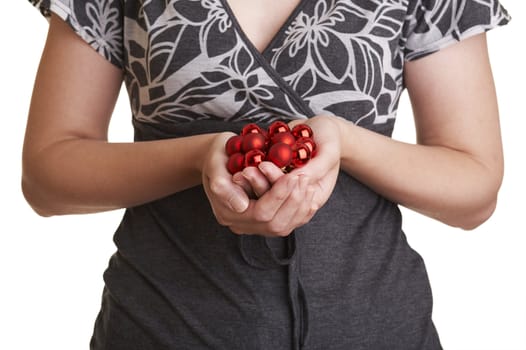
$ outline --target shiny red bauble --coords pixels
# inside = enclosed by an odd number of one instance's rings
[[[268,131],[268,136],[271,140],[275,134],[280,133],[286,132],[290,132],[290,130],[289,126],[285,123],[281,121],[276,121],[269,126]]]
[[[299,167],[303,166],[316,154],[316,144],[313,139],[313,133],[310,127],[305,124],[298,124],[291,130],[285,122],[281,121],[275,121],[266,130],[254,123],[249,123],[243,127],[240,135],[235,135],[228,139],[225,145],[226,152],[229,157],[227,163],[227,170],[232,174],[241,171],[246,167],[257,166],[264,161],[270,161],[285,172],[287,172]]]
[[[297,143],[302,143],[308,146],[311,153],[311,157],[313,157],[316,151],[316,144],[312,138],[310,137],[302,137],[296,140]]]
[[[311,158],[311,152],[309,148],[306,144],[300,143],[296,143],[292,148],[293,157],[292,158],[292,165],[294,168],[298,168],[304,166]]]
[[[247,152],[244,157],[244,165],[245,167],[249,167],[253,166],[256,167],[262,162],[265,160],[265,153],[262,151],[258,149],[254,149]]]
[[[298,139],[304,137],[309,137],[310,139],[313,135],[312,129],[307,125],[305,124],[299,124],[295,126],[294,126],[291,132],[297,140]]]
[[[249,123],[244,126],[241,132],[241,135],[244,136],[251,133],[258,133],[260,134],[264,133],[264,130],[258,125],[254,123]]]

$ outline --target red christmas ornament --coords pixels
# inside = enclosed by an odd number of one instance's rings
[[[297,139],[296,143],[302,143],[308,146],[312,157],[314,156],[316,149],[316,144],[312,138],[308,137],[302,137],[298,139]]]
[[[258,133],[250,133],[248,134],[243,136],[242,144],[241,147],[242,151],[246,153],[247,152],[255,149],[262,150],[265,148],[266,144],[266,139],[262,134]]]
[[[285,123],[281,121],[275,121],[269,126],[268,131],[268,136],[271,140],[275,134],[285,132],[290,132],[290,130],[289,126]]]
[[[271,144],[284,143],[290,146],[291,146],[297,141],[291,132],[285,131],[287,132],[280,132],[274,135],[271,140]]]
[[[249,123],[242,128],[241,135],[244,136],[252,133],[256,133],[263,134],[264,132],[264,131],[261,127],[254,123]]]
[[[227,163],[227,170],[232,174],[234,174],[244,169],[245,159],[245,158],[244,154],[240,153],[235,153],[231,155],[230,156]]]
[[[299,124],[295,126],[294,126],[292,130],[292,133],[296,139],[302,138],[303,137],[307,137],[311,138],[313,135],[312,129],[307,125],[305,124]]]
[[[293,168],[298,168],[303,166],[309,161],[311,157],[311,153],[309,148],[306,144],[300,143],[296,143],[292,148],[293,155],[292,164]]]
[[[249,167],[252,166],[257,167],[261,162],[265,160],[265,153],[262,151],[258,149],[252,149],[246,153],[244,159],[244,163],[245,167]]]
[[[225,147],[227,155],[231,156],[232,154],[236,153],[241,152],[242,148],[242,145],[243,137],[239,135],[237,135],[230,137],[227,141]]]
[[[313,139],[313,133],[311,128],[305,124],[298,124],[291,130],[285,122],[281,121],[276,121],[271,124],[266,131],[254,123],[247,124],[243,127],[240,135],[233,136],[226,141],[225,149],[228,156],[227,169],[231,174],[238,172],[249,166],[257,166],[263,161],[267,160],[272,162],[285,172],[287,172],[305,165],[316,153],[316,144]]]
[[[282,168],[289,166],[292,160],[293,155],[292,148],[287,143],[279,142],[272,145],[269,150],[267,154],[267,160],[273,162],[277,167]]]

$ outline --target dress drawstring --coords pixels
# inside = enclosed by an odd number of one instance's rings
[[[308,321],[309,317],[308,312],[308,304],[304,288],[300,278],[299,263],[300,257],[296,235],[294,231],[290,235],[284,238],[269,238],[253,235],[244,235],[240,236],[240,253],[246,263],[253,267],[260,269],[270,269],[279,266],[286,266],[288,274],[288,288],[289,302],[291,307],[293,322],[292,342],[294,350],[299,350],[304,347],[308,339]],[[278,247],[281,243],[282,247]]]

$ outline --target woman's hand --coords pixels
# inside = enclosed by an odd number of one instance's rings
[[[303,225],[311,219],[317,208],[314,200],[315,192],[315,187],[310,185],[311,182],[308,175],[301,173],[283,174],[279,168],[269,162],[263,162],[259,168],[249,168],[244,171],[250,179],[252,173],[258,180],[250,180],[251,188],[244,187],[245,182],[234,181],[244,175],[239,173],[232,176],[226,169],[227,156],[224,150],[225,141],[233,134],[229,133],[222,133],[215,138],[203,165],[202,175],[203,185],[217,220],[221,225],[228,226],[235,234],[258,234],[266,236],[287,236],[297,227]],[[259,198],[250,198],[255,193],[259,194]]]
[[[316,151],[316,155],[303,167],[293,170],[290,174],[297,174],[300,176],[307,176],[309,179],[309,185],[314,187],[314,200],[316,210],[322,207],[326,202],[332,193],[340,170],[340,165],[342,150],[342,146],[341,125],[338,124],[341,118],[333,116],[318,116],[305,120],[298,120],[290,123],[291,128],[296,125],[301,123],[306,124],[313,130],[314,140],[317,146]]]
[[[312,208],[315,211],[325,204],[332,192],[340,169],[341,141],[340,131],[342,126],[338,125],[339,118],[331,116],[317,116],[306,121],[302,120],[294,121],[289,124],[291,128],[297,124],[307,124],[312,128],[314,135],[314,140],[317,145],[316,156],[309,161],[304,167],[293,170],[290,174],[308,179],[308,185],[314,193]],[[250,167],[246,168],[241,172],[236,173],[232,178],[233,182],[241,187],[250,196],[254,198],[258,198],[262,196],[270,190],[279,177],[286,175],[270,162],[263,162],[258,168],[254,167]]]

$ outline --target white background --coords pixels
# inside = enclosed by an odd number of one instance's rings
[[[39,218],[25,202],[20,190],[21,152],[26,118],[33,82],[48,24],[26,0],[3,2],[3,17],[0,23],[0,129],[0,175],[0,349],[50,349],[54,350],[87,349],[95,318],[99,308],[103,284],[102,274],[113,251],[112,235],[122,215],[121,211],[92,215]],[[524,108],[526,101],[525,47],[526,39],[526,6],[522,0],[502,0],[514,18],[510,25],[492,31],[488,34],[492,61],[499,99],[506,160],[506,171],[497,210],[489,221],[474,231],[467,232],[449,227],[404,209],[404,227],[410,243],[425,259],[434,294],[434,318],[445,350],[526,350],[526,208],[524,204],[526,193],[526,172],[524,166],[526,147],[526,115]],[[132,140],[131,118],[124,93],[116,109],[110,135],[112,141]],[[400,106],[395,138],[410,142],[414,140],[412,118],[406,95]]]

